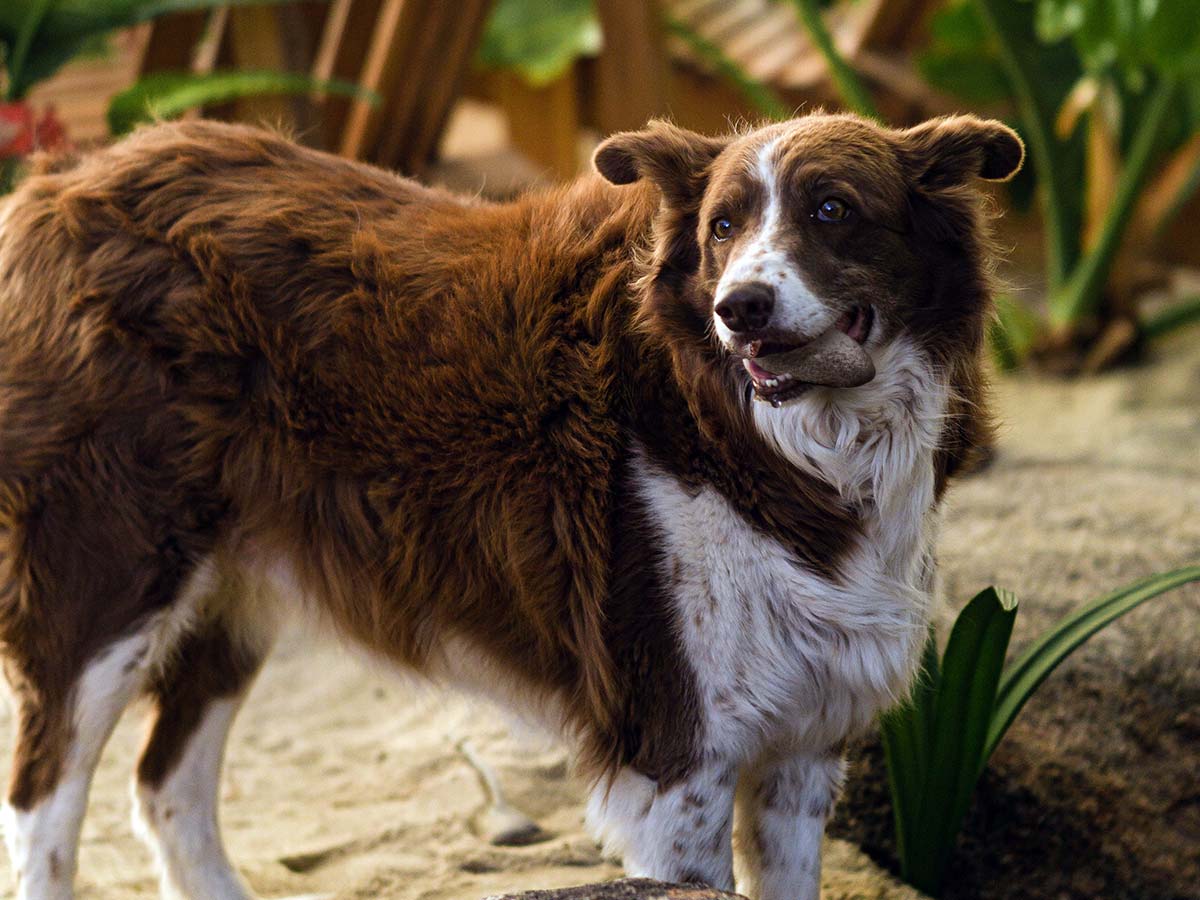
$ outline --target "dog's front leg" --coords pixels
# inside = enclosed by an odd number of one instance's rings
[[[839,793],[844,775],[844,763],[839,753],[787,755],[761,765],[743,782],[739,797],[739,843],[745,850],[748,884],[739,884],[740,891],[755,900],[818,900],[820,894],[821,848],[825,824]]]
[[[588,811],[589,823],[605,843],[606,850],[621,854],[627,874],[670,882],[701,883],[724,890],[732,890],[732,817],[737,768],[728,762],[713,761],[700,766],[687,777],[666,787],[628,768],[622,770],[608,787],[604,782],[594,789]]]

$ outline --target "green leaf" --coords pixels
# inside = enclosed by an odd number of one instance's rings
[[[1046,225],[1046,279],[1050,290],[1056,290],[1067,281],[1080,253],[1083,212],[1083,141],[1078,135],[1065,142],[1055,139],[1054,122],[1065,97],[1083,72],[1077,57],[1070,44],[1047,47],[1039,43],[1034,32],[1034,4],[1008,0],[970,0],[1006,74],[1020,119],[1020,133],[1024,138],[1041,187],[1039,198]]]
[[[1158,338],[1178,329],[1200,321],[1200,295],[1193,295],[1176,301],[1153,315],[1145,317],[1141,323],[1141,331],[1144,336],[1150,339]]]
[[[54,0],[31,0],[25,13],[24,18],[15,37],[11,42],[12,51],[6,60],[6,65],[9,82],[7,96],[10,101],[18,96],[17,92],[23,80],[25,65],[31,47]]]
[[[1200,564],[1159,574],[1129,585],[1091,603],[1062,619],[1011,665],[1001,680],[983,754],[985,761],[993,752],[1030,696],[1066,657],[1090,637],[1105,626],[1149,599],[1186,583],[1200,581]]]
[[[1017,599],[1010,592],[990,586],[971,600],[956,621],[943,655],[926,782],[914,820],[918,824],[917,839],[906,844],[906,857],[900,861],[905,878],[918,888],[932,894],[939,891],[947,864],[985,759],[983,752],[1005,656],[1017,610]]]
[[[1042,327],[1041,319],[1028,307],[1010,294],[1003,293],[996,296],[996,317],[988,333],[990,348],[999,367],[1006,371],[1018,368],[1031,352]]]
[[[51,41],[85,36],[130,26],[172,13],[213,9],[218,7],[261,6],[284,2],[289,0],[52,0],[39,29],[39,37]],[[17,35],[28,11],[41,0],[5,0],[0,6],[0,34]]]
[[[992,104],[1008,98],[1011,94],[1003,68],[996,60],[963,51],[939,51],[930,49],[917,57],[917,65],[923,77],[932,85],[971,103]]]
[[[1011,97],[1012,91],[1002,64],[976,9],[971,4],[959,2],[946,4],[935,14],[930,25],[931,40],[928,46],[916,58],[917,65],[923,76],[930,84],[950,94],[975,103],[992,103]]]
[[[836,46],[822,14],[821,5],[815,0],[791,0],[809,38],[824,58],[831,79],[842,103],[846,108],[864,117],[880,119],[872,97],[855,70],[846,60]]]
[[[933,738],[935,703],[940,681],[940,670],[935,630],[930,628],[923,653],[922,666],[911,695],[905,702],[884,714],[881,720],[881,732],[893,808],[898,856],[904,860],[909,845],[921,831],[917,818],[918,806],[925,787]]]
[[[541,87],[561,77],[578,57],[597,55],[603,42],[601,28],[591,0],[499,0],[487,22],[478,52],[478,60],[484,67],[515,70],[532,86]]]
[[[187,110],[213,103],[225,102],[243,97],[270,94],[305,94],[319,91],[338,95],[365,98],[376,104],[379,96],[352,83],[337,80],[327,81],[300,74],[271,71],[252,70],[248,71],[219,71],[203,75],[188,73],[158,73],[147,76],[128,89],[111,98],[107,116],[110,130],[115,135],[126,133],[140,122],[177,117]]]
[[[10,100],[22,97],[34,83],[52,75],[64,64],[89,45],[89,40],[100,34],[146,21],[171,13],[211,9],[221,6],[258,6],[285,2],[289,0],[52,0],[39,24],[22,69],[9,85]],[[16,47],[25,18],[40,0],[3,0],[0,4],[0,41],[11,48]]]

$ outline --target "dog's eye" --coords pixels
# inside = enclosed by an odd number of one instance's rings
[[[817,209],[815,216],[819,221],[828,222],[843,222],[851,216],[852,210],[843,200],[834,197],[824,199]]]
[[[733,229],[732,223],[726,218],[718,218],[712,224],[712,234],[715,240],[719,242],[723,242],[731,236]]]

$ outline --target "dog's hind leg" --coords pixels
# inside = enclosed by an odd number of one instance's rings
[[[219,620],[206,623],[184,639],[175,653],[150,686],[156,714],[137,768],[134,787],[135,826],[158,857],[163,897],[192,900],[243,900],[252,896],[227,859],[218,824],[218,792],[226,739],[236,714],[265,655],[270,639],[240,635]]]
[[[19,900],[69,900],[72,896],[78,842],[93,773],[109,735],[145,675],[144,664],[153,647],[154,637],[148,628],[116,639],[91,657],[77,677],[71,679],[69,667],[58,660],[53,668],[43,660],[7,660],[6,671],[16,705],[16,736],[11,777],[4,812],[5,839],[15,873]]]

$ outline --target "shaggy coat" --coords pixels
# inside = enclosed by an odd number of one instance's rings
[[[377,657],[539,714],[578,746],[598,828],[645,874],[731,886],[729,832],[739,782],[755,869],[749,888],[766,900],[813,898],[821,823],[838,789],[840,743],[907,687],[929,609],[931,517],[947,481],[988,439],[978,359],[989,306],[987,252],[974,177],[1005,178],[1021,164],[1020,142],[1003,126],[962,117],[896,132],[850,117],[817,115],[742,135],[708,139],[664,124],[609,139],[596,156],[601,175],[500,205],[454,196],[245,127],[203,122],[153,127],[93,156],[44,164],[0,209],[0,651],[18,705],[6,833],[24,898],[68,897],[89,775],[119,711],[137,694],[150,694],[156,713],[137,774],[140,814],[163,867],[165,892],[192,897],[246,897],[215,836],[215,786],[224,734],[280,620],[311,613]],[[832,309],[872,309],[869,349],[880,375],[861,389],[814,388],[779,408],[755,401],[737,340],[712,314],[722,275],[738,254],[778,260]],[[822,232],[806,210],[832,192],[853,206],[859,219]],[[709,241],[710,222],[723,216],[740,230],[733,240]]]

